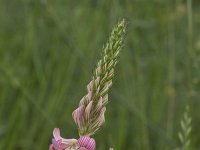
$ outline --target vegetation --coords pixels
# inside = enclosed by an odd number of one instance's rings
[[[200,35],[200,1],[196,0],[91,0],[20,0],[16,1],[0,0],[0,7],[0,122],[0,150],[46,150],[51,142],[53,127],[59,127],[66,138],[79,136],[71,114],[85,93],[85,87],[91,79],[91,75],[101,52],[102,46],[107,39],[114,25],[124,17],[127,21],[127,29],[124,47],[120,54],[120,62],[116,67],[116,76],[113,81],[113,87],[110,91],[109,102],[106,113],[106,122],[100,132],[95,135],[98,150],[107,149],[110,145],[116,150],[130,149],[143,150],[171,150],[180,147],[181,143],[177,135],[181,129],[180,122],[184,115],[184,109],[186,105],[190,106],[189,118],[192,118],[190,138],[190,150],[200,149],[199,109],[200,103]]]

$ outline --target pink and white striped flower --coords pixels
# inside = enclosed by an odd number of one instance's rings
[[[52,140],[52,144],[50,146],[49,150],[64,150],[69,147],[72,147],[76,145],[77,141],[76,139],[65,139],[60,136],[60,132],[59,128],[54,128],[53,133],[54,138]]]
[[[83,136],[78,139],[79,140],[73,139],[65,139],[60,136],[60,132],[59,128],[55,128],[53,132],[54,139],[53,137],[52,142],[52,143],[49,148],[49,150],[95,150],[96,148],[96,143],[94,139],[89,137],[90,136]]]
[[[83,136],[79,138],[77,144],[80,148],[80,150],[95,150],[96,148],[96,143],[94,139],[89,137],[90,136]]]

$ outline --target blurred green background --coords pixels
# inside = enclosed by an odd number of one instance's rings
[[[142,150],[172,150],[180,145],[177,134],[180,129],[180,123],[186,103],[190,105],[192,119],[191,149],[200,149],[200,119],[199,115],[200,111],[200,27],[200,0],[194,0],[75,0],[0,0],[0,150],[46,150],[51,142],[53,127],[59,127],[63,137],[69,138],[78,137],[76,127],[71,116],[72,111],[76,108],[82,96],[86,94],[86,86],[90,79],[96,63],[100,56],[103,45],[107,40],[114,25],[124,17],[128,23],[124,49],[121,52],[120,62],[117,67],[113,87],[110,93],[110,102],[107,108],[105,125],[94,137],[97,143],[97,150],[104,150],[112,146],[117,150],[129,149]]]

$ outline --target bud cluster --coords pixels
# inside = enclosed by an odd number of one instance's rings
[[[115,26],[108,41],[103,49],[102,57],[98,63],[96,68],[93,74],[91,82],[87,85],[87,93],[81,100],[79,104],[79,107],[74,111],[72,115],[75,122],[78,128],[80,136],[87,135],[89,136],[92,135],[104,124],[105,120],[104,113],[105,115],[106,108],[105,106],[108,102],[108,92],[110,88],[112,85],[112,81],[114,74],[114,70],[118,60],[119,53],[121,49],[123,41],[123,37],[125,32],[125,22],[123,19],[119,24]]]

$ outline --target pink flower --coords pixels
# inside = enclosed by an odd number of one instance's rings
[[[77,141],[76,139],[65,139],[60,136],[60,132],[59,128],[54,128],[53,134],[54,138],[52,139],[52,143],[49,148],[49,150],[64,150],[69,147],[71,147],[75,145],[76,145]]]
[[[90,136],[83,136],[78,139],[79,140],[73,139],[65,139],[60,136],[60,132],[59,128],[54,128],[53,134],[54,138],[52,139],[52,143],[49,148],[49,150],[95,150],[96,148],[96,143],[94,139],[89,137]]]
[[[89,137],[90,136],[83,136],[79,138],[77,144],[80,148],[80,150],[95,150],[96,148],[96,143],[94,139]]]

